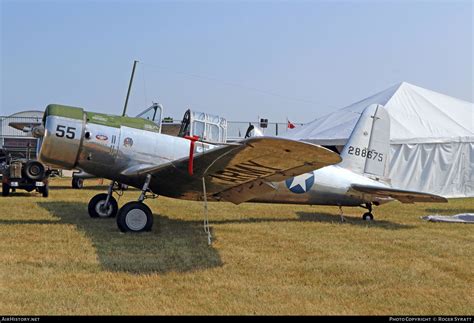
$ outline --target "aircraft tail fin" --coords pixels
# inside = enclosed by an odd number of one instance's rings
[[[338,165],[357,173],[367,175],[377,179],[388,180],[388,169],[390,146],[390,118],[388,113],[382,105],[373,104],[364,109],[352,133],[341,154],[343,161]]]

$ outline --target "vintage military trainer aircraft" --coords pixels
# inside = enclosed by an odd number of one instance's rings
[[[189,118],[184,120],[179,137],[159,133],[160,127],[152,121],[144,118],[121,117],[84,111],[80,108],[50,104],[46,109],[43,120],[44,127],[38,155],[41,162],[65,169],[78,169],[95,176],[109,179],[113,181],[106,194],[98,194],[91,199],[88,208],[91,217],[116,216],[119,230],[137,232],[150,230],[153,223],[152,212],[143,202],[149,192],[170,197],[193,200],[224,200],[239,204],[274,189],[273,184],[313,170],[340,162],[340,155],[320,146],[280,138],[260,137],[249,138],[239,142],[225,144],[222,140],[217,144],[206,140],[210,134],[216,134],[217,139],[225,136],[218,124],[226,121],[220,118],[198,122],[193,125],[200,137],[190,136],[191,125]],[[118,205],[112,194],[116,182],[139,188],[142,192],[137,201],[126,203],[118,212]]]
[[[38,155],[41,162],[65,169],[77,169],[94,176],[106,178],[112,181],[107,193],[95,195],[89,202],[88,210],[91,217],[112,217],[117,215],[117,225],[122,232],[137,232],[150,230],[153,224],[152,212],[143,202],[151,193],[175,198],[204,201],[229,201],[236,204],[248,201],[262,202],[335,205],[340,206],[361,206],[369,209],[363,219],[372,219],[372,205],[378,205],[396,199],[402,202],[446,202],[443,197],[425,193],[394,189],[386,178],[389,149],[389,116],[381,105],[370,105],[362,114],[346,146],[340,155],[322,146],[275,137],[252,137],[232,143],[226,143],[226,119],[203,114],[192,123],[193,113],[187,110],[178,137],[160,133],[160,125],[149,118],[134,118],[109,115],[85,111],[81,108],[50,104],[46,109],[43,120],[42,138]],[[113,193],[116,189],[114,183],[121,183],[141,189],[141,193],[137,201],[129,202],[119,209]],[[149,112],[156,116],[158,106],[152,106]]]

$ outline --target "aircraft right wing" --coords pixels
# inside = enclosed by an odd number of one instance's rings
[[[375,186],[355,184],[351,184],[351,189],[361,193],[371,194],[379,197],[383,197],[392,198],[398,200],[403,203],[427,202],[440,203],[445,203],[449,201],[441,196],[428,193],[413,191],[397,189]]]
[[[238,204],[246,201],[273,190],[271,182],[278,182],[326,166],[338,163],[342,160],[339,155],[323,147],[317,145],[280,138],[272,137],[252,137],[231,145],[224,145],[195,155],[192,161],[193,174],[191,175],[188,170],[190,159],[186,157],[164,165],[150,166],[143,165],[135,169],[126,170],[126,176],[143,176],[147,174],[152,175],[151,187],[154,192],[161,195],[186,199],[202,200],[203,184],[202,179],[205,179],[207,198],[211,200],[225,200]]]

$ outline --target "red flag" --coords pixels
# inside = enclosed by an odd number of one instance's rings
[[[287,128],[292,129],[296,128],[295,127],[295,125],[288,120]]]

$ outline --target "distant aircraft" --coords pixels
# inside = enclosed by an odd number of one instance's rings
[[[183,119],[179,137],[161,134],[157,125],[149,120],[87,112],[80,108],[49,104],[44,114],[42,143],[38,155],[40,160],[44,163],[65,169],[79,169],[89,174],[113,180],[106,194],[98,194],[89,201],[88,210],[91,217],[111,217],[117,215],[117,225],[122,232],[137,232],[150,230],[153,224],[152,212],[143,202],[149,192],[174,198],[202,201],[229,201],[236,204],[248,201],[282,203],[317,204],[344,206],[362,206],[368,209],[363,218],[373,220],[372,207],[395,199],[405,203],[420,202],[447,202],[443,197],[421,192],[415,192],[391,188],[386,177],[389,148],[389,116],[382,106],[372,105],[364,111],[341,155],[320,146],[276,137],[251,137],[234,143],[208,142],[205,133],[216,133],[218,138],[224,138],[216,124],[206,123],[207,117],[194,125],[195,131],[189,131],[192,126],[189,115]],[[137,200],[126,204],[119,209],[113,194],[117,182],[141,189],[141,193]]]

